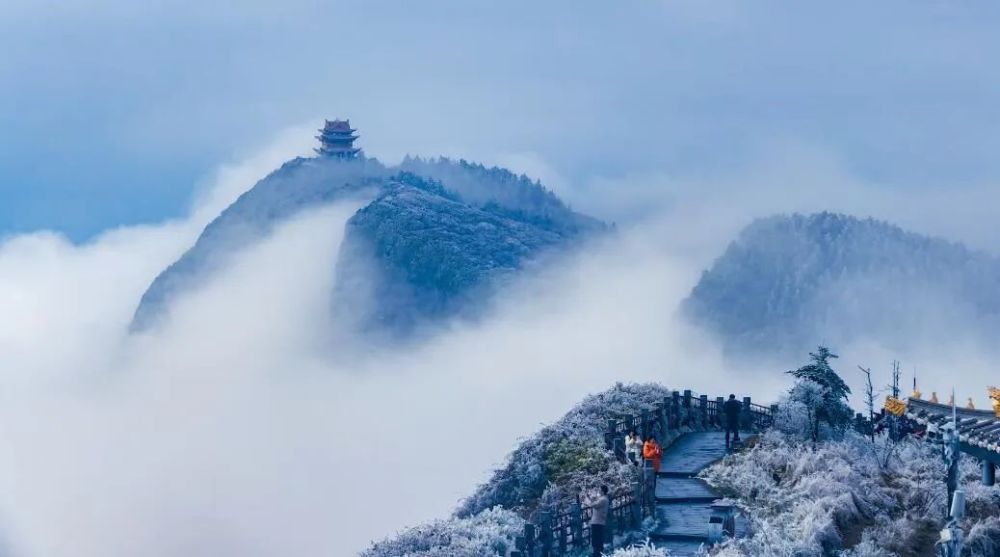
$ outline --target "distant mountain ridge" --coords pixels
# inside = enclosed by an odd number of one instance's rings
[[[362,156],[358,158],[296,158],[262,179],[207,226],[193,247],[157,277],[141,299],[130,328],[140,332],[157,324],[174,298],[196,287],[228,262],[234,254],[264,238],[279,224],[310,208],[349,198],[362,198],[370,202],[348,222],[344,243],[339,254],[316,254],[338,262],[337,283],[333,296],[334,310],[349,315],[356,325],[407,332],[424,321],[457,315],[474,316],[501,281],[544,255],[568,248],[575,239],[605,229],[601,221],[574,212],[540,184],[502,169],[442,158],[430,160],[408,158],[396,168]]]
[[[794,352],[813,347],[819,342],[841,344],[867,339],[900,349],[932,339],[946,331],[985,341],[1000,325],[1000,260],[988,254],[973,251],[959,244],[908,232],[886,222],[825,212],[811,215],[781,215],[757,220],[750,224],[702,276],[683,306],[684,315],[718,335],[731,352]]]

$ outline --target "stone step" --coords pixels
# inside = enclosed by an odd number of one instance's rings
[[[679,438],[666,450],[655,485],[656,515],[660,527],[650,533],[650,539],[657,546],[668,550],[672,557],[683,557],[697,555],[702,545],[709,546],[707,540],[709,521],[712,514],[711,504],[720,498],[707,484],[696,477],[703,469],[724,457],[727,453],[725,446],[724,434],[720,432],[696,432],[687,434]],[[746,534],[746,521],[737,514],[736,523],[736,536],[741,536]]]
[[[706,467],[724,457],[727,453],[724,433],[718,432],[703,432],[684,435],[676,440],[668,449],[661,462],[660,473],[675,476],[693,476]]]
[[[711,510],[709,503],[700,504],[694,503],[679,503],[677,504],[659,504],[656,509],[657,516],[660,520],[660,527],[651,533],[651,539],[663,541],[670,540],[695,541],[707,542],[708,527]],[[746,518],[738,512],[735,518],[735,537],[742,537],[746,535],[748,526]]]
[[[668,550],[671,557],[689,557],[699,555],[704,544],[707,545],[700,541],[670,540],[663,540],[659,541],[653,541],[653,546]]]
[[[689,479],[696,478],[699,472],[689,472],[669,471],[665,471],[661,470],[661,471],[657,473],[657,479]]]
[[[707,537],[709,520],[712,512],[709,504],[701,503],[683,503],[679,504],[662,504],[657,506],[656,514],[661,526],[652,533],[660,539],[672,539],[703,540]]]
[[[657,502],[665,503],[678,502],[712,502],[720,497],[706,484],[701,480],[693,478],[681,478],[659,477],[656,482],[655,495]]]

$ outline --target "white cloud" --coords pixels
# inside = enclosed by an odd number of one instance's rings
[[[774,400],[787,381],[779,372],[799,362],[763,365],[724,361],[713,343],[675,318],[675,310],[704,267],[740,222],[762,211],[822,205],[821,192],[870,190],[825,155],[799,150],[775,163],[766,157],[746,177],[719,178],[725,198],[713,197],[720,190],[654,177],[619,186],[609,181],[606,192],[567,189],[570,198],[606,206],[645,198],[643,219],[623,220],[614,234],[510,287],[493,313],[479,324],[457,324],[421,345],[379,350],[362,358],[340,359],[326,337],[335,259],[344,223],[356,207],[348,203],[316,209],[285,224],[198,290],[176,301],[163,328],[135,338],[124,335],[131,312],[151,278],[190,244],[201,225],[263,172],[305,148],[297,129],[247,163],[219,171],[215,190],[201,198],[186,221],[112,231],[81,247],[47,233],[12,238],[0,245],[0,367],[5,384],[0,396],[0,533],[17,557],[103,557],[107,555],[345,555],[401,527],[447,514],[523,435],[558,417],[579,399],[616,381],[653,380],[714,395],[745,391],[761,401]],[[953,347],[920,356],[929,382],[954,382],[975,394],[988,374],[987,360]],[[877,366],[899,356],[876,346],[842,349],[841,368],[849,380],[855,363]],[[833,206],[886,212],[897,197],[875,196],[835,202]],[[520,157],[525,166],[555,169],[541,158]],[[958,216],[946,213],[940,222],[957,223]],[[943,370],[962,372],[943,380]]]

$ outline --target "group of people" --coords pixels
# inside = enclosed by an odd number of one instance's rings
[[[636,466],[642,466],[645,459],[651,461],[654,472],[658,473],[660,469],[662,454],[662,449],[653,435],[643,441],[634,429],[627,434],[625,441],[625,449],[627,459]]]
[[[625,448],[626,458],[637,466],[642,466],[645,459],[651,461],[654,471],[658,473],[660,469],[662,450],[655,437],[651,435],[647,440],[643,441],[634,429],[625,436]],[[740,422],[743,409],[742,403],[736,399],[735,394],[730,394],[728,400],[724,402],[721,409],[725,420],[725,443],[727,448],[731,448],[735,444],[740,442]]]
[[[609,489],[606,485],[602,485],[598,497],[585,501],[585,505],[591,509],[591,515],[590,524],[593,553],[595,557],[601,556],[605,546],[607,520],[611,509],[611,502],[609,496]],[[650,435],[644,442],[636,431],[632,429],[625,438],[625,448],[626,458],[636,466],[642,466],[645,461],[649,461],[654,472],[659,474],[663,452],[654,435]],[[740,441],[739,433],[742,410],[742,405],[732,393],[721,409],[725,420],[726,435],[725,440],[727,449]]]

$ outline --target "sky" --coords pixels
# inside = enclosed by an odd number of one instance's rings
[[[998,253],[1000,190],[1000,120],[996,101],[1000,9],[987,2],[559,2],[262,2],[0,1],[0,385],[0,555],[6,557],[347,555],[403,527],[446,516],[525,435],[556,419],[584,396],[621,381],[653,381],[708,393],[745,389],[760,401],[775,400],[788,385],[780,372],[800,362],[781,362],[765,369],[726,361],[713,341],[676,318],[675,310],[705,268],[746,221],[775,212],[829,209],[874,216]],[[138,299],[154,277],[182,254],[220,211],[284,160],[309,153],[322,118],[350,117],[368,154],[392,163],[407,154],[462,157],[510,167],[540,179],[575,208],[618,224],[617,232],[511,285],[482,322],[454,323],[432,338],[346,362],[330,355],[328,309],[344,222],[358,207],[343,202],[298,215],[246,250],[203,287],[177,300],[165,325],[142,336],[125,333]],[[970,352],[959,341],[904,355],[904,371],[916,366],[966,393],[979,393],[995,374],[992,355]],[[858,363],[884,372],[895,354],[877,345],[842,347],[840,364],[852,386],[859,387]]]
[[[993,2],[891,1],[882,2],[672,1],[626,2],[325,2],[316,0],[199,2],[179,0],[136,3],[119,0],[3,0],[0,4],[0,210],[0,235],[51,228],[79,242],[114,227],[180,217],[219,163],[240,161],[290,126],[315,125],[324,117],[348,117],[359,127],[366,152],[390,162],[408,154],[459,156],[515,166],[544,178],[581,186],[634,176],[662,175],[698,181],[741,171],[789,142],[828,154],[854,176],[889,187],[947,189],[955,192],[999,180],[1000,108],[997,104],[1000,9]]]

